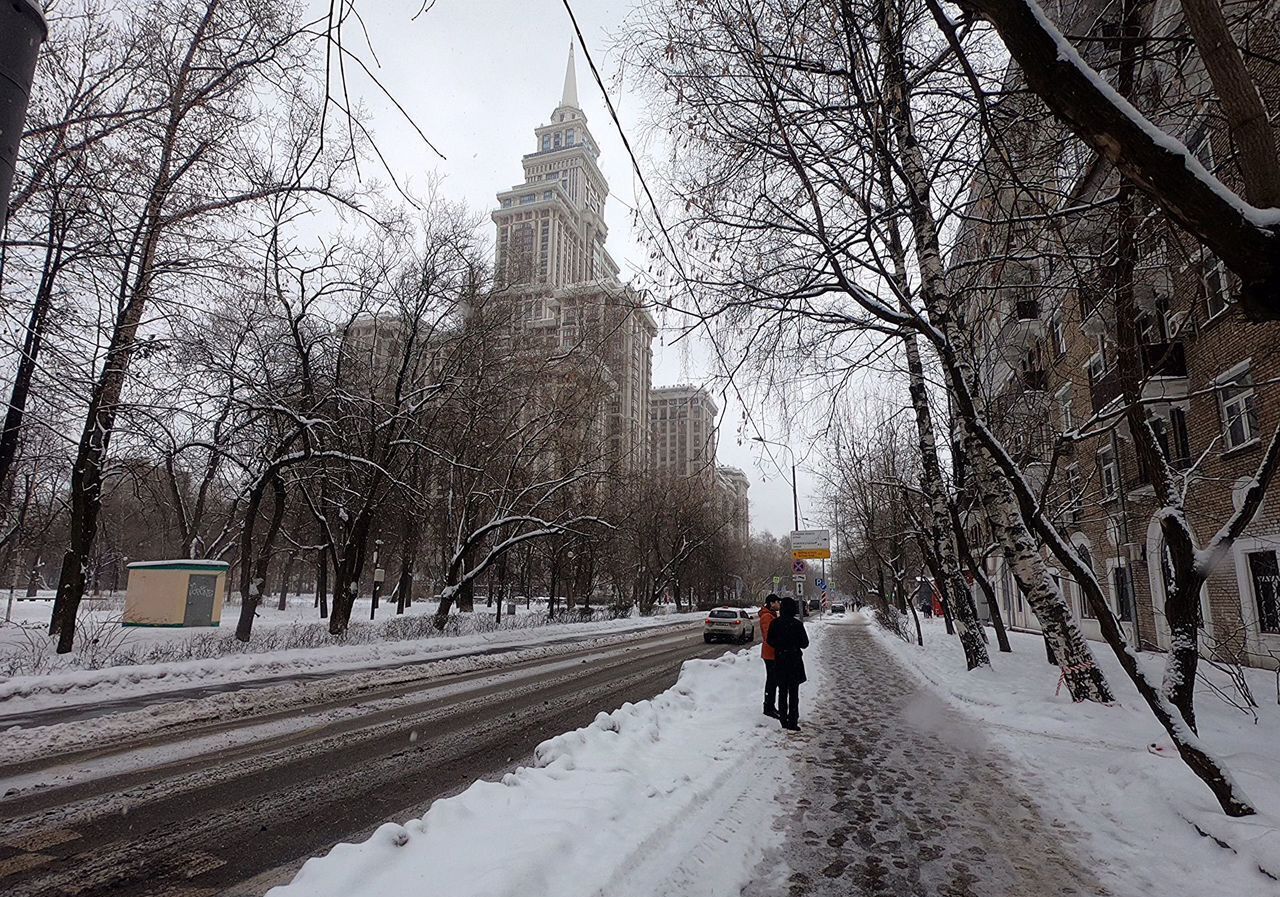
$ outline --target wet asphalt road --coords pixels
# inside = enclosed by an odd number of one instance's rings
[[[719,656],[727,646],[703,644],[695,624],[638,637],[623,645],[571,651],[506,668],[386,689],[361,698],[371,704],[369,712],[337,718],[316,716],[315,725],[220,752],[0,799],[0,891],[11,897],[78,894],[99,897],[211,897],[216,894],[257,895],[289,879],[303,861],[339,841],[359,839],[386,820],[401,821],[423,813],[433,800],[462,790],[477,778],[492,778],[527,760],[542,739],[588,724],[599,711],[651,697],[673,684],[684,659]],[[38,762],[22,764],[26,773],[38,772]],[[308,708],[296,708],[293,717],[306,717]],[[117,745],[109,753],[128,751],[130,745]]]

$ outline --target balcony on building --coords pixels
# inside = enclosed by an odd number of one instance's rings
[[[1152,381],[1187,378],[1187,368],[1183,342],[1179,340],[1149,343],[1142,346],[1142,362],[1141,371],[1144,382],[1144,397],[1151,393]],[[1123,387],[1114,364],[1099,377],[1090,379],[1090,395],[1093,412],[1097,414],[1117,400],[1123,392]]]
[[[1042,314],[1042,306],[1039,299],[1022,294],[1015,296],[1003,329],[1005,337],[1012,346],[1023,347],[1043,337],[1045,330],[1045,324]]]

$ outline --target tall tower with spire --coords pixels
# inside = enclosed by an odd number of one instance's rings
[[[605,437],[615,456],[628,466],[644,466],[649,462],[648,407],[655,323],[640,294],[619,280],[619,268],[605,247],[608,231],[603,214],[609,186],[598,164],[599,150],[579,103],[573,47],[571,42],[560,101],[545,124],[535,128],[535,149],[521,157],[525,181],[498,195],[498,207],[491,214],[497,230],[494,298],[510,310],[511,351],[538,358],[562,358],[561,367],[591,372],[600,382],[597,391],[607,421]]]
[[[597,163],[599,151],[578,101],[574,54],[571,44],[561,98],[548,123],[535,129],[535,151],[523,156],[524,182],[498,195],[499,208],[492,213],[497,230],[496,274],[500,285],[540,284],[551,287],[617,277],[618,268],[604,246],[608,233],[603,210],[609,187]]]

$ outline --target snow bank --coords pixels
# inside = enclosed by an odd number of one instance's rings
[[[1232,820],[1222,814],[1210,791],[1178,760],[1174,748],[1104,644],[1093,648],[1119,699],[1115,705],[1073,704],[1064,691],[1056,692],[1058,670],[1047,663],[1041,637],[1010,632],[1013,654],[992,653],[992,668],[966,673],[958,640],[946,634],[941,621],[923,619],[925,648],[905,643],[873,624],[872,631],[919,679],[963,713],[981,722],[985,731],[1019,765],[1009,771],[1049,818],[1062,818],[1088,837],[1103,882],[1114,895],[1199,894],[1227,897],[1279,894],[1280,846],[1280,708],[1276,705],[1273,673],[1247,670],[1258,704],[1258,722],[1213,696],[1202,684],[1197,693],[1197,713],[1202,739],[1230,768],[1261,812],[1248,820]],[[1159,682],[1164,655],[1146,654],[1140,657]],[[1219,676],[1215,670],[1201,667],[1206,675]]]
[[[206,659],[117,666],[91,670],[67,670],[40,675],[16,676],[0,682],[0,717],[37,710],[159,693],[193,687],[252,682],[256,684],[275,678],[385,667],[457,657],[492,648],[511,648],[551,644],[613,633],[620,634],[668,626],[703,618],[701,614],[675,614],[656,617],[560,624],[451,637],[447,636],[359,645],[332,644],[324,647],[229,655]]]
[[[678,894],[687,897],[739,894],[766,843],[772,842],[776,792],[788,774],[782,731],[759,713],[763,671],[757,648],[715,659],[686,661],[676,685],[653,699],[599,714],[590,726],[545,741],[535,750],[535,766],[520,768],[497,782],[478,781],[460,795],[434,802],[425,816],[402,825],[387,822],[366,843],[336,845],[327,856],[307,861],[290,885],[271,889],[269,897],[349,897],[397,894],[500,897]]]

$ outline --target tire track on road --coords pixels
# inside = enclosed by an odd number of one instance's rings
[[[431,801],[466,787],[476,778],[505,771],[547,737],[584,725],[599,711],[650,697],[673,683],[684,658],[719,656],[724,650],[698,642],[587,664],[581,672],[554,670],[503,689],[454,699],[424,701],[355,731],[333,734],[310,743],[242,757],[225,769],[187,775],[54,808],[20,821],[15,837],[39,845],[42,833],[71,833],[58,843],[0,858],[0,886],[14,897],[91,893],[132,897],[213,894],[283,866],[287,871],[337,840],[350,838],[387,819],[419,815]],[[5,864],[25,855],[50,857],[37,866],[5,872]],[[562,663],[563,657],[547,658],[547,665]]]

